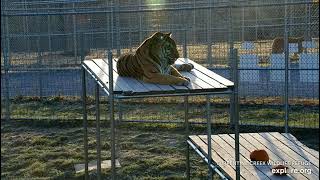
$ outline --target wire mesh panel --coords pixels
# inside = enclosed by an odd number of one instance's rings
[[[2,119],[11,114],[11,118],[27,118],[19,112],[19,100],[26,102],[23,106],[34,103],[44,103],[38,101],[38,97],[46,102],[54,97],[63,97],[70,107],[74,106],[71,97],[80,97],[80,75],[79,71],[81,62],[84,58],[105,58],[106,50],[111,49],[116,57],[124,53],[134,53],[144,39],[157,31],[172,32],[172,37],[177,43],[178,50],[181,57],[186,56],[225,77],[230,78],[230,60],[229,52],[231,48],[238,48],[240,64],[240,94],[243,106],[243,115],[241,119],[242,124],[253,123],[249,113],[255,111],[263,117],[261,123],[267,125],[283,125],[283,108],[286,83],[285,78],[286,61],[288,61],[288,90],[290,106],[290,125],[302,127],[317,127],[319,116],[315,114],[318,112],[319,88],[318,60],[319,48],[319,3],[315,1],[299,1],[281,0],[268,1],[256,0],[252,1],[240,0],[235,1],[227,0],[176,0],[172,1],[158,0],[121,1],[117,0],[110,1],[87,0],[65,1],[23,0],[1,1],[1,74],[1,101],[2,105],[1,114]],[[136,117],[129,113],[124,113],[124,119],[168,119],[177,120],[181,118],[178,114],[181,110],[178,102],[166,106],[167,101],[160,101],[147,110],[154,116],[150,117]],[[50,111],[45,115],[53,119],[68,119],[58,113],[69,110],[64,106],[55,111]],[[26,108],[30,119],[43,117],[36,109]],[[146,104],[141,102],[132,101],[130,103],[145,109]],[[271,113],[279,113],[279,121],[273,121]],[[262,106],[252,107],[250,103],[260,104],[266,103],[267,107]],[[173,111],[158,111],[159,107],[171,109]],[[309,117],[310,121],[299,120],[301,116]],[[288,60],[286,58],[286,40],[288,45]],[[90,89],[94,83],[90,80]],[[226,102],[228,97],[222,97]],[[288,39],[284,38],[287,32]]]

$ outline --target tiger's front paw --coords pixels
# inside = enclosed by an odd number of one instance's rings
[[[190,68],[190,72],[193,68],[194,70],[194,65],[190,63],[188,63],[188,64]]]
[[[188,86],[190,82],[190,80],[189,82],[188,80],[183,83],[184,86]]]
[[[189,63],[187,64],[182,64],[177,67],[178,70],[181,71],[185,71],[189,72],[194,68],[193,64]]]
[[[181,71],[185,71],[189,72],[194,68],[193,64],[189,63],[187,64],[183,64],[183,70]]]
[[[177,85],[181,86],[185,86],[189,85],[190,82],[189,77],[188,79],[184,79],[183,81],[178,83]]]
[[[187,77],[183,76],[183,78],[190,82],[190,79]]]

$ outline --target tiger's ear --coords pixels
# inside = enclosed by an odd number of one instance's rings
[[[166,36],[171,37],[172,35],[172,33],[170,31],[169,33],[165,33]]]
[[[161,40],[164,40],[164,36],[166,36],[166,34],[165,33],[157,32],[153,34],[151,38],[157,41],[159,40],[163,41]]]

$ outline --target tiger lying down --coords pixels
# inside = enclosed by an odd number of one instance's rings
[[[150,37],[145,40],[138,48],[134,54],[127,54],[120,56],[117,62],[117,71],[120,76],[132,77],[149,83],[155,83],[169,85],[188,85],[190,81],[187,77],[182,76],[178,71],[190,71],[194,68],[192,64],[173,65],[179,56],[176,45],[175,41],[171,37],[171,33],[166,33],[156,32]]]

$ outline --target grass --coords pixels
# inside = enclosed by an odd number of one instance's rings
[[[82,105],[79,97],[65,97],[50,97],[41,99],[37,97],[18,97],[12,100],[10,108],[12,119],[29,119],[34,121],[58,119],[77,123],[81,123],[82,115]],[[116,119],[119,115],[119,109],[121,109],[123,120],[161,120],[182,121],[184,117],[184,113],[183,98],[174,97],[176,98],[150,98],[131,100],[124,100],[119,104],[115,103]],[[240,122],[243,124],[251,124],[270,125],[283,126],[285,113],[281,98],[244,98],[240,100]],[[289,125],[296,127],[308,127],[317,128],[319,125],[319,101],[311,99],[291,99],[289,115],[290,118]],[[211,107],[212,111],[211,115],[214,122],[220,124],[229,124],[229,102],[228,98],[221,97],[219,98],[211,99]],[[206,98],[199,96],[190,98],[189,103],[189,118],[191,122],[206,122]],[[88,119],[95,120],[95,113],[94,98],[88,97]],[[105,120],[107,115],[108,107],[105,99],[103,98],[100,106],[101,118]],[[4,106],[2,106],[2,116],[4,119],[5,113]]]
[[[11,101],[12,118],[26,118],[30,120],[1,122],[1,179],[83,179],[83,173],[75,174],[74,164],[83,163],[83,132],[81,128],[82,123],[81,119],[82,111],[80,98],[62,96],[45,98],[31,97],[17,97]],[[183,123],[122,123],[117,130],[118,144],[117,154],[122,166],[117,172],[120,179],[183,179],[185,170],[185,145]],[[241,132],[283,131],[284,115],[281,99],[273,98],[247,99],[241,99],[240,116],[242,123],[255,124],[255,126],[245,126],[241,128]],[[125,112],[123,118],[132,120],[151,119],[157,120],[166,119],[183,121],[183,98],[145,98],[147,99],[122,101],[122,108]],[[301,99],[297,100],[291,99],[290,118],[290,124],[299,127],[319,127],[319,106],[317,101],[308,99]],[[228,108],[228,99],[223,97],[212,100],[213,119],[215,123],[213,129],[213,133],[233,133],[227,125],[229,121]],[[107,105],[106,100],[101,101],[102,129],[102,160],[110,159],[110,135],[109,122],[105,120]],[[313,137],[318,137],[319,129],[299,129],[291,128],[290,132],[306,145],[319,151],[319,139]],[[190,97],[190,121],[205,122],[205,98]],[[192,179],[206,179],[206,166],[198,155],[192,151],[191,158]],[[95,148],[96,144],[94,123],[90,120],[89,137],[89,160],[95,160]],[[192,124],[191,134],[202,134],[206,132],[205,125]],[[94,99],[89,96],[88,101],[89,118],[94,120]],[[265,125],[277,125],[282,127],[257,127],[256,124]],[[103,170],[103,177],[108,178],[110,174],[110,170]],[[93,170],[90,174],[91,179],[95,179],[96,174]],[[2,108],[2,118],[5,112]],[[214,179],[219,179],[216,174]]]
[[[26,122],[3,122],[1,124],[1,179],[8,179],[83,179],[84,175],[83,173],[76,174],[74,170],[74,164],[83,163],[83,132],[80,125],[71,125],[55,124],[48,127],[44,124],[33,124]],[[117,170],[119,179],[184,179],[185,165],[185,151],[184,130],[182,125],[174,124],[160,124],[126,123],[119,126],[117,133],[118,140],[117,153],[117,158],[119,158],[122,167]],[[294,129],[290,131],[302,142],[312,148],[319,150],[319,139],[315,138],[319,134],[319,130],[296,130]],[[205,165],[197,154],[191,151],[191,167],[192,179],[206,179],[207,170]],[[110,129],[104,123],[101,131],[102,137],[102,160],[110,159]],[[93,123],[89,128],[89,160],[95,160],[95,130]],[[278,128],[263,128],[243,127],[244,132],[275,131],[282,131]],[[205,126],[197,125],[191,126],[191,134],[200,134],[206,131]],[[214,133],[228,133],[232,132],[227,126],[216,126],[212,129]],[[110,170],[103,170],[103,177],[110,178]],[[91,179],[95,179],[96,175],[95,171],[91,171],[90,174]],[[215,173],[214,179],[220,179]]]
[[[82,179],[84,174],[74,174],[73,164],[84,163],[82,145],[82,131],[80,127],[72,127],[68,128],[62,127],[56,127],[46,128],[10,123],[2,123],[1,138],[2,169],[1,178],[8,178],[12,177],[21,178],[28,178],[73,179]],[[118,170],[118,174],[121,179],[166,179],[170,178],[177,179],[182,179],[184,175],[185,160],[184,159],[184,149],[183,132],[177,128],[168,127],[156,130],[149,130],[136,129],[127,127],[120,130],[120,142],[118,153],[122,167]],[[205,178],[206,170],[205,166],[197,156],[193,154],[192,159],[193,177]],[[102,128],[102,145],[103,149],[102,154],[102,159],[110,159],[110,140],[108,134],[110,133],[108,128]],[[89,128],[89,149],[89,160],[95,159],[95,147],[96,143],[94,135],[94,128]],[[104,176],[108,176],[110,171],[104,171]],[[96,172],[91,172],[90,175],[93,179]]]

